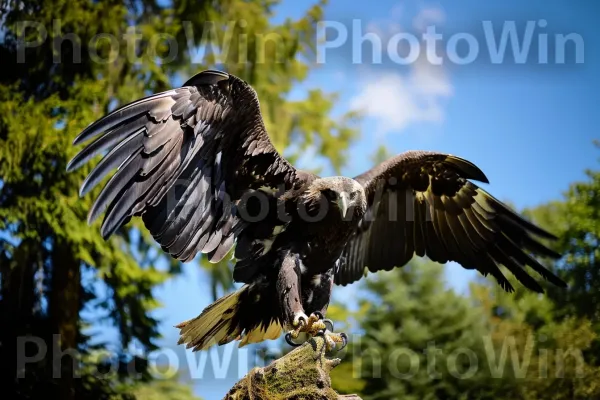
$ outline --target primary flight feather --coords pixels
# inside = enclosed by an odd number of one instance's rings
[[[443,263],[450,261],[491,276],[507,291],[514,290],[499,267],[503,264],[526,288],[542,293],[542,286],[528,272],[533,271],[556,286],[566,284],[537,260],[538,256],[557,258],[561,256],[543,245],[539,239],[554,239],[553,235],[532,224],[472,182],[489,182],[481,170],[470,162],[453,155],[423,151],[408,151],[390,159],[356,177],[322,177],[294,168],[271,144],[263,122],[256,93],[245,81],[225,72],[209,70],[197,74],[180,87],[133,102],[114,111],[87,127],[74,141],[75,145],[93,140],[70,161],[67,170],[77,169],[98,155],[103,155],[80,187],[81,197],[108,178],[88,214],[89,224],[104,213],[101,233],[105,239],[137,215],[162,249],[172,257],[185,263],[203,252],[211,262],[218,262],[231,252],[235,258],[234,281],[244,283],[241,289],[217,300],[194,319],[180,323],[180,342],[195,350],[240,339],[240,345],[278,338],[284,330],[294,339],[302,332],[313,336],[327,327],[324,321],[334,283],[346,286],[371,272],[405,266],[415,255]],[[344,342],[346,337],[328,332],[328,343]]]

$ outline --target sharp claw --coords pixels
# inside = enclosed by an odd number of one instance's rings
[[[315,323],[322,320],[323,318],[322,314],[318,313],[318,315],[315,311],[315,313],[312,313],[308,318],[308,325],[311,326]]]
[[[327,353],[333,350],[340,351],[346,347],[348,343],[348,336],[344,333],[334,333],[334,323],[329,319],[325,319],[322,313],[317,311],[308,316],[301,314],[297,315],[293,323],[294,329],[290,331],[285,335],[285,339],[288,344],[293,347],[297,347],[302,345],[302,343],[297,343],[292,340],[297,338],[301,332],[304,332],[311,336],[323,336],[325,339],[326,349]],[[340,347],[336,350],[337,345]]]
[[[334,350],[339,342],[342,345],[335,351],[339,352],[347,346],[348,342],[348,338],[346,334],[342,333],[337,334],[327,331],[329,332],[324,332],[326,340],[326,346],[328,352]]]
[[[325,332],[325,331],[333,329],[333,323],[329,320],[325,320],[323,314],[317,311],[308,316],[302,313],[297,313],[292,323],[293,329],[287,333],[290,339],[296,339],[302,331],[311,336],[314,336],[321,331]]]
[[[342,339],[342,346],[340,347],[338,351],[340,351],[346,347],[348,343],[348,338],[346,334],[342,332],[340,335]]]
[[[296,343],[292,341],[292,336],[290,332],[289,332],[285,335],[285,339],[288,344],[293,347],[297,347],[301,345],[301,344]]]

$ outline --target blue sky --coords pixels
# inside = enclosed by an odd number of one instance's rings
[[[458,65],[449,61],[438,67],[422,60],[403,67],[389,60],[377,65],[367,62],[352,64],[352,45],[346,45],[327,53],[331,57],[312,72],[308,80],[294,91],[293,96],[302,96],[307,88],[318,87],[341,94],[336,110],[339,114],[357,107],[367,113],[361,127],[361,138],[352,146],[349,163],[341,172],[352,177],[369,168],[371,154],[383,142],[392,154],[414,149],[435,150],[461,156],[477,164],[491,181],[483,187],[500,199],[512,201],[518,208],[531,207],[560,197],[572,181],[583,179],[585,168],[597,168],[598,154],[591,141],[600,137],[596,131],[599,82],[600,46],[594,19],[599,8],[594,1],[504,1],[500,2],[465,0],[461,2],[392,1],[362,2],[332,0],[326,9],[326,20],[341,22],[349,29],[354,19],[359,19],[365,32],[373,32],[385,40],[402,31],[417,34],[429,24],[434,24],[446,41],[455,33],[468,33],[478,40],[480,57],[468,65]],[[210,302],[209,283],[196,264],[188,264],[183,275],[166,284],[156,293],[165,306],[156,313],[162,321],[163,345],[179,353],[181,362],[186,362],[184,350],[174,345],[177,339],[176,323],[195,316]],[[524,31],[528,20],[535,21],[531,58],[524,64],[514,63],[509,49],[504,64],[492,64],[489,59],[482,24],[487,19],[500,31],[505,21],[514,21],[519,30]],[[203,375],[193,380],[196,393],[209,400],[222,398],[232,384],[239,378],[236,355],[247,359],[243,366],[253,367],[252,351],[238,353],[234,345],[217,351],[233,351],[234,357],[224,379],[215,379],[209,362]],[[539,33],[546,34],[550,45],[556,34],[580,34],[584,44],[584,64],[575,64],[574,49],[568,47],[565,66],[553,63],[554,47],[550,46],[548,65],[537,63]],[[277,21],[300,16],[313,2],[285,0],[278,10]],[[447,270],[449,284],[461,292],[474,275],[452,264]],[[351,298],[354,288],[336,290],[336,297],[343,300]],[[309,165],[313,160],[308,156],[300,160],[300,167]],[[364,60],[370,57],[370,46],[362,47]],[[454,55],[451,50],[439,52],[448,58]],[[460,46],[455,54],[466,54]]]

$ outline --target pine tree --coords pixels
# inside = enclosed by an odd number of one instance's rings
[[[360,393],[366,399],[477,399],[496,398],[493,393],[506,382],[491,380],[485,364],[485,351],[482,339],[486,333],[482,310],[474,307],[469,298],[461,296],[447,287],[443,277],[444,267],[438,264],[416,260],[401,268],[368,276],[366,280],[366,294],[363,301],[370,305],[361,324],[362,336],[352,337],[348,352],[354,367],[353,379],[360,378],[365,384]]]

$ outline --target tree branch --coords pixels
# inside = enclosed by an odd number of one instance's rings
[[[256,367],[230,389],[224,400],[275,400],[292,399],[315,400],[362,400],[357,395],[339,395],[331,387],[330,371],[342,361],[337,358],[332,359],[327,357],[326,352],[325,340],[323,336],[317,336],[310,339],[301,346],[263,368]]]

